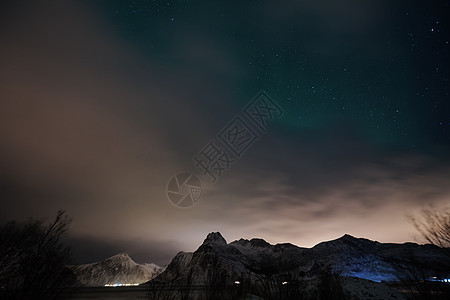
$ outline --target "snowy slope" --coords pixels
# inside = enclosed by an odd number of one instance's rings
[[[79,282],[84,286],[101,286],[119,284],[140,284],[150,280],[161,273],[165,269],[152,263],[148,264],[138,264],[131,259],[126,253],[121,253],[99,262],[88,264],[69,266],[74,272]]]
[[[328,270],[343,276],[350,276],[379,282],[396,280],[406,266],[412,265],[419,268],[431,276],[450,270],[450,259],[441,253],[437,247],[429,245],[419,245],[411,243],[401,244],[385,244],[364,239],[357,238],[347,235],[335,240],[321,243],[312,248],[303,248],[290,244],[282,244],[272,245],[261,239],[255,239],[249,240],[241,239],[228,244],[219,232],[209,233],[201,246],[193,253],[180,252],[168,266],[165,272],[155,278],[154,282],[184,285],[210,285],[219,282],[223,284],[232,284],[236,281],[259,282],[268,279],[282,282],[287,278],[299,280],[316,278],[324,271]]]

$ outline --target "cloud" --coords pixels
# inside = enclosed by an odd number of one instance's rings
[[[60,207],[64,208],[78,220],[73,230],[87,234],[108,231],[119,223],[110,220],[126,219],[138,210],[148,217],[156,211],[170,207],[165,200],[164,189],[166,182],[187,160],[190,164],[190,156],[207,137],[210,128],[203,123],[208,118],[207,109],[200,104],[213,96],[219,103],[228,98],[225,89],[210,80],[206,86],[202,81],[206,75],[200,72],[189,74],[145,59],[138,49],[129,46],[113,33],[104,20],[79,2],[65,2],[52,5],[32,3],[24,7],[12,4],[9,8],[8,26],[2,29],[1,72],[0,135],[2,139],[0,158],[3,167],[1,177],[8,190],[3,190],[3,199],[10,209],[2,212],[1,218],[11,218],[9,211],[14,211],[14,217],[25,218],[31,214],[50,215]],[[217,58],[221,49],[210,49],[209,54]],[[130,230],[132,225],[124,225],[119,231]],[[195,64],[199,58],[186,58]],[[149,219],[159,221],[158,215]]]
[[[50,217],[60,208],[65,209],[74,219],[71,229],[72,235],[102,241],[106,245],[117,245],[115,238],[151,241],[168,237],[178,240],[182,221],[189,222],[189,216],[173,208],[166,199],[165,186],[171,176],[187,167],[191,167],[191,158],[208,140],[216,128],[221,128],[222,112],[232,110],[234,99],[228,88],[231,82],[240,78],[239,72],[232,68],[234,57],[212,41],[207,31],[197,36],[187,36],[177,41],[168,50],[178,63],[170,63],[149,57],[142,49],[123,40],[103,17],[81,3],[70,2],[45,4],[31,2],[24,6],[17,4],[9,5],[2,27],[0,57],[2,67],[0,71],[0,134],[2,146],[0,152],[2,199],[4,208],[0,213],[0,220],[18,219]],[[210,74],[220,74],[216,79]]]
[[[58,2],[51,5],[31,2],[25,6],[10,4],[1,19],[0,78],[0,177],[2,204],[0,219],[52,216],[61,207],[74,217],[69,238],[78,252],[79,262],[101,258],[117,251],[130,251],[140,260],[166,264],[175,250],[193,251],[201,243],[208,232],[220,230],[228,240],[260,236],[272,242],[292,242],[301,245],[311,245],[323,239],[336,237],[344,233],[392,241],[403,241],[412,229],[403,216],[408,209],[415,210],[425,202],[438,204],[447,201],[450,193],[447,182],[449,163],[440,156],[382,149],[366,141],[353,124],[331,124],[320,129],[294,130],[283,123],[273,123],[270,132],[264,136],[214,185],[204,181],[204,195],[199,204],[188,211],[177,209],[166,200],[165,187],[172,175],[182,170],[201,173],[192,163],[192,157],[242,109],[239,105],[250,100],[257,91],[245,92],[235,87],[254,75],[240,65],[236,53],[227,40],[217,38],[209,28],[177,27],[168,38],[165,60],[119,35],[109,21],[81,2]],[[322,7],[318,4],[285,4],[269,10],[275,13],[289,11],[294,20],[297,12],[306,10],[321,20],[334,20],[338,34],[360,34],[355,25],[377,26],[377,21],[369,18],[371,4],[355,4],[352,10],[334,6]],[[278,26],[287,26],[283,20],[277,20]],[[332,21],[322,26],[334,26]],[[86,251],[97,251],[90,256]]]
[[[69,246],[70,246],[74,256],[73,264],[90,263],[103,260],[116,254],[124,252],[128,253],[135,262],[142,263],[154,263],[160,266],[163,266],[169,262],[179,251],[180,246],[176,242],[159,239],[155,240],[150,239],[142,240],[133,240],[120,238],[116,240],[104,240],[81,236],[73,236],[69,235],[63,241]]]
[[[446,183],[450,172],[450,165],[442,163],[440,158],[418,153],[389,151],[366,144],[363,139],[356,137],[348,138],[348,132],[340,132],[330,128],[335,135],[331,140],[326,132],[319,133],[316,139],[298,137],[296,146],[292,145],[292,136],[288,140],[272,135],[264,136],[262,143],[254,145],[229,174],[224,175],[220,182],[205,192],[201,205],[205,210],[203,222],[207,224],[213,220],[217,223],[226,225],[228,235],[235,239],[244,236],[261,236],[272,242],[292,242],[304,246],[311,246],[323,240],[334,238],[346,233],[383,241],[401,242],[406,239],[413,240],[413,228],[405,215],[412,213],[416,213],[421,206],[431,204],[442,207],[450,198],[450,189]],[[330,143],[326,148],[323,143]]]

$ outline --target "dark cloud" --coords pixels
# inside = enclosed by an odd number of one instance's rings
[[[410,239],[412,229],[405,215],[413,212],[425,204],[445,205],[450,194],[450,190],[447,186],[447,179],[450,174],[450,166],[440,158],[412,152],[397,153],[369,145],[362,139],[335,128],[327,132],[322,132],[314,138],[298,136],[296,143],[273,134],[265,137],[261,143],[255,145],[230,174],[209,192],[202,204],[210,210],[207,219],[219,219],[230,227],[231,236],[238,238],[239,234],[252,235],[261,235],[274,242],[292,241],[302,245],[312,245],[324,239],[335,237],[348,232],[361,236],[399,242],[405,239]],[[386,231],[387,226],[392,226],[387,235]]]
[[[377,141],[366,131],[377,124],[361,123],[364,107],[383,109],[384,124],[397,104],[381,99],[385,94],[402,102],[412,93],[409,82],[385,83],[403,72],[409,81],[410,57],[402,57],[397,71],[380,72],[389,67],[383,60],[399,57],[408,40],[394,39],[392,48],[384,32],[393,24],[398,7],[382,2],[350,1],[340,6],[331,2],[288,2],[278,5],[268,2],[238,10],[223,6],[193,4],[186,7],[180,26],[162,13],[153,19],[142,15],[138,27],[127,11],[118,23],[117,14],[97,12],[113,12],[114,2],[106,2],[99,6],[70,1],[50,4],[29,3],[25,5],[9,2],[2,11],[0,37],[0,181],[2,205],[0,220],[51,217],[62,207],[74,218],[67,241],[73,246],[77,262],[91,262],[126,250],[136,261],[151,261],[165,265],[178,250],[193,251],[208,232],[220,230],[227,239],[262,237],[271,242],[290,242],[306,246],[347,233],[385,241],[409,241],[412,229],[404,215],[426,204],[444,205],[450,195],[448,149],[437,142],[421,149],[381,143],[392,139],[392,130],[376,131],[382,142]],[[260,89],[265,89],[286,112],[281,118],[269,124],[269,130],[213,185],[193,164],[192,157],[228,123]],[[165,189],[169,177],[182,170],[199,174],[205,187],[201,203],[188,210],[177,209],[166,200]],[[336,84],[326,90],[336,90],[343,98],[329,103],[330,95],[312,96],[310,82],[319,89],[329,77]],[[342,79],[341,69],[356,60],[369,68]],[[335,113],[336,106],[341,112],[345,97],[352,99],[347,107],[356,107],[351,118]],[[359,93],[360,77],[373,79],[371,94]],[[223,22],[210,11],[217,10],[234,22]],[[288,51],[305,53],[288,59]],[[417,114],[410,114],[411,123],[417,124]],[[130,33],[135,25],[143,31]],[[421,113],[421,105],[410,109]],[[386,15],[386,8],[395,9]]]
[[[96,239],[87,237],[76,237],[70,235],[64,238],[64,242],[71,247],[74,261],[72,262],[75,264],[96,262],[119,253],[125,252],[129,254],[133,260],[139,263],[147,263],[151,262],[162,266],[166,264],[179,252],[180,245],[173,241],[155,240],[148,239],[144,241],[121,239],[104,241],[100,239]],[[152,261],[148,261],[151,257]]]

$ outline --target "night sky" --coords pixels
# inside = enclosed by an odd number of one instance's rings
[[[321,1],[104,1],[2,2],[0,10],[0,221],[53,217],[59,209],[64,209],[73,219],[66,240],[73,248],[75,262],[91,262],[124,251],[140,262],[168,263],[177,251],[194,251],[209,232],[220,231],[227,240],[260,237],[271,243],[287,242],[308,247],[322,241],[337,238],[346,233],[383,242],[416,241],[415,231],[406,216],[417,213],[423,206],[443,207],[450,204],[450,110],[449,81],[450,1],[371,1],[367,0]],[[202,183],[201,199],[191,208],[178,208],[167,197],[168,181],[181,171],[194,174]],[[251,127],[258,138],[238,157],[220,144],[219,134],[237,117]],[[194,160],[211,140],[234,161],[214,181]],[[262,90],[281,111],[266,122],[266,130],[257,127],[245,114],[245,107]]]

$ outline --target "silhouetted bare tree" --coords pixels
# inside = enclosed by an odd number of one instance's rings
[[[76,281],[72,271],[65,266],[69,261],[69,248],[65,247],[61,241],[61,237],[66,231],[70,220],[63,210],[58,212],[54,220],[50,222],[45,222],[31,219],[25,223],[10,222],[0,226],[0,295],[2,299],[56,299],[64,292],[63,288],[68,287]]]
[[[448,250],[450,246],[450,210],[449,208],[442,210],[435,210],[428,208],[422,210],[421,214],[418,216],[414,216],[410,217],[411,221],[420,235],[430,243],[440,247],[447,250],[445,253],[450,256],[450,252]]]
[[[331,300],[348,299],[348,296],[346,295],[341,282],[339,274],[333,272],[330,267],[325,269],[325,270],[320,272],[319,275],[318,295],[318,299],[325,300]]]
[[[425,270],[426,268],[416,260],[412,252],[409,256],[410,264],[404,264],[403,269],[399,274],[398,278],[409,292],[410,297],[414,299],[449,299],[450,295],[450,290],[447,284],[429,281],[429,275]],[[423,239],[436,246],[438,246],[442,253],[450,258],[450,209],[438,210],[430,208],[424,208],[418,216],[410,216],[410,220]],[[440,275],[446,277],[450,274],[446,273]],[[445,265],[445,260],[441,262]],[[450,264],[448,268],[450,271]]]

